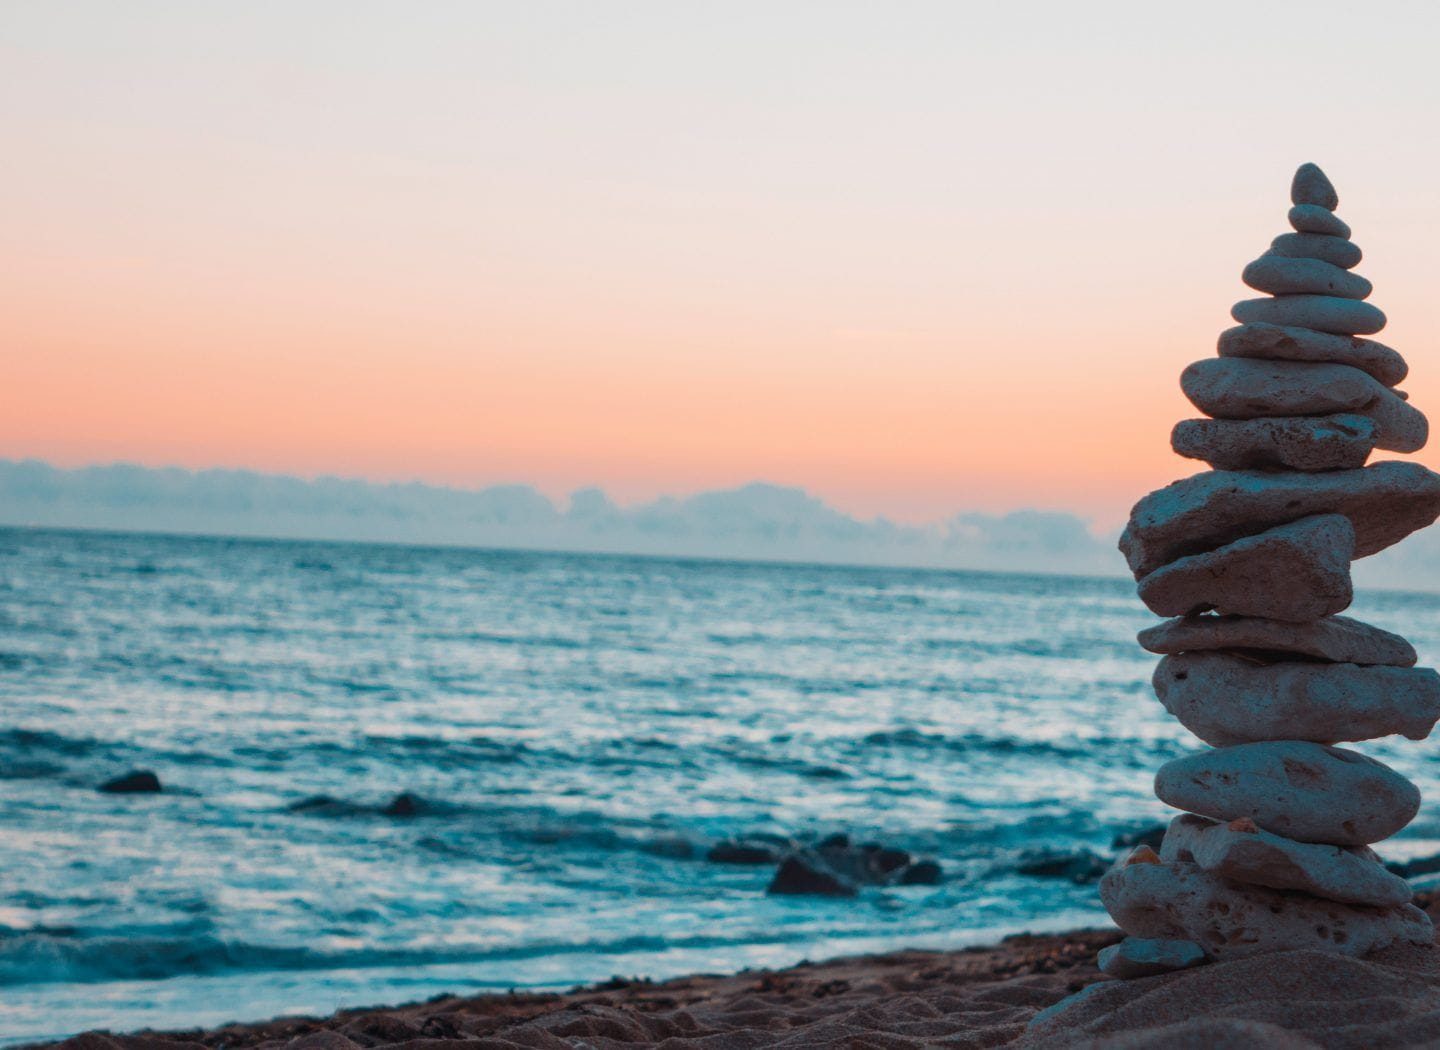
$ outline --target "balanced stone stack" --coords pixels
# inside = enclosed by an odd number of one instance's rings
[[[1175,452],[1213,467],[1150,494],[1136,504],[1120,543],[1147,607],[1169,620],[1140,633],[1141,645],[1163,656],[1152,680],[1162,705],[1211,749],[1166,763],[1156,775],[1156,795],[1184,812],[1171,823],[1158,854],[1143,846],[1102,878],[1101,899],[1128,938],[1100,955],[1102,970],[1124,978],[1270,951],[1313,948],[1356,956],[1400,942],[1431,944],[1434,932],[1404,880],[1388,871],[1369,847],[1409,824],[1421,804],[1417,787],[1384,764],[1336,744],[1395,735],[1424,740],[1440,716],[1440,675],[1422,667],[1406,639],[1340,614],[1352,602],[1351,561],[1373,555],[1440,516],[1440,477],[1414,462],[1365,463],[1374,449],[1415,452],[1427,441],[1427,421],[1396,388],[1408,369],[1398,352],[1365,337],[1382,329],[1386,317],[1366,301],[1372,284],[1352,271],[1362,256],[1336,212],[1336,190],[1317,166],[1306,163],[1294,175],[1290,226],[1242,275],[1246,284],[1270,296],[1236,303],[1214,358],[1194,363],[1181,376],[1182,391],[1207,418],[1182,421],[1171,435]]]

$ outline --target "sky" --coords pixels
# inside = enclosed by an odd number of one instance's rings
[[[1380,337],[1410,359],[1417,407],[1440,404],[1440,129],[1440,79],[1432,72],[1440,9],[1428,3],[986,4],[907,2],[367,2],[129,3],[7,0],[0,12],[0,332],[0,456],[68,466],[115,462],[479,486],[524,482],[554,496],[591,484],[626,502],[763,481],[802,487],[849,514],[918,522],[961,511],[1067,510],[1111,526],[1143,492],[1199,468],[1168,451],[1168,430],[1190,410],[1176,385],[1183,365],[1212,353],[1247,263],[1283,230],[1293,167],[1313,159],[1332,175],[1390,325]]]

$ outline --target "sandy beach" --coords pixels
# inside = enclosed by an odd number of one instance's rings
[[[1366,1048],[1433,1046],[1440,1040],[1440,952],[1398,947],[1364,960],[1311,951],[1286,952],[1124,983],[1104,978],[1093,963],[1096,951],[1120,939],[1117,930],[1090,930],[1050,936],[1018,935],[993,946],[948,952],[908,951],[803,964],[789,969],[647,982],[620,979],[569,993],[447,996],[400,1007],[343,1011],[327,1018],[292,1018],[194,1031],[116,1035],[89,1033],[45,1046],[73,1050],[349,1050],[356,1048],[446,1050],[457,1043],[484,1050],[650,1047],[743,1050],[756,1047],[951,1048],[1024,1047],[1211,1048],[1215,1047]],[[1440,903],[1428,893],[1416,899],[1434,917]],[[1060,1010],[1050,1009],[1082,990]]]

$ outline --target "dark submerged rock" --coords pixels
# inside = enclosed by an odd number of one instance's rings
[[[1019,874],[1041,877],[1066,878],[1081,885],[1097,881],[1111,866],[1109,861],[1086,848],[1071,851],[1045,849],[1025,851],[1015,869]]]
[[[767,889],[767,894],[780,895],[815,895],[837,897],[852,897],[857,895],[859,887],[832,868],[818,851],[800,851],[789,856],[781,864]]]
[[[121,794],[144,793],[157,793],[162,791],[162,786],[157,774],[148,770],[135,770],[105,782],[98,787],[99,792]]]

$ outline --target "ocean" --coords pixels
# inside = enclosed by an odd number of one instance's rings
[[[363,545],[0,529],[0,1042],[14,1043],[94,1029],[176,1028],[423,999],[441,992],[565,987],[612,977],[714,972],[909,946],[945,948],[1106,921],[1091,884],[1019,873],[1029,850],[1090,851],[1109,858],[1114,836],[1165,818],[1149,787],[1155,767],[1198,746],[1161,708],[1147,685],[1154,662],[1133,640],[1152,621],[1126,580]],[[766,895],[775,865],[733,865],[706,859],[715,843],[759,834],[813,840],[839,832],[939,860],[939,885],[872,887],[845,899]],[[1440,596],[1369,591],[1351,612],[1411,638],[1428,664],[1440,653]],[[1440,763],[1429,745],[1384,740],[1364,747],[1440,798]],[[1440,808],[1430,807],[1381,853],[1398,858],[1440,852]],[[97,785],[136,769],[158,774],[160,794],[103,794]]]

